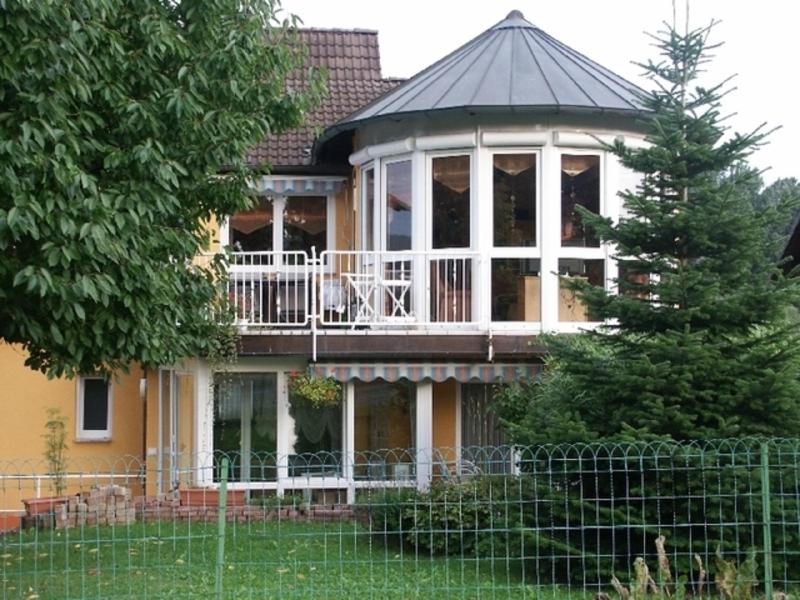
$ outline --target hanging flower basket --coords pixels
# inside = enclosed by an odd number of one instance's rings
[[[294,372],[289,375],[289,390],[292,396],[307,401],[315,408],[321,408],[338,405],[341,401],[342,397],[342,388],[341,383],[330,377],[321,378],[313,376],[307,372]]]

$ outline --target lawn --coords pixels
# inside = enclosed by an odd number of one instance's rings
[[[568,594],[552,589],[536,590],[522,585],[515,566],[500,559],[473,560],[467,557],[430,558],[382,541],[354,523],[310,523],[264,522],[230,525],[226,535],[226,557],[224,569],[224,598],[307,598],[312,599],[365,598],[396,599],[419,598],[565,598]],[[58,531],[30,531],[0,537],[0,587],[3,599],[128,598],[213,598],[217,542],[217,525],[201,523],[153,523],[110,527],[90,527]]]

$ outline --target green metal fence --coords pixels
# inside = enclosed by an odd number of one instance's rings
[[[687,443],[610,444],[385,451],[353,454],[154,457],[143,462],[133,458],[87,463],[69,460],[66,473],[49,473],[45,463],[0,463],[0,588],[3,598],[619,598],[678,597],[682,589],[696,597],[748,598],[797,596],[800,591],[800,440],[743,439]],[[53,497],[54,482],[67,485],[63,497]],[[24,499],[29,507],[18,525],[15,520]]]

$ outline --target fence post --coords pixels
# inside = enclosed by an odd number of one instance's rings
[[[772,600],[773,594],[772,544],[771,535],[770,475],[769,452],[769,441],[766,440],[761,442],[760,448],[761,462],[761,487],[762,517],[764,565],[764,587],[766,600]]]
[[[223,592],[223,582],[225,547],[226,514],[227,498],[227,484],[229,465],[229,459],[226,457],[221,460],[221,472],[218,502],[218,537],[216,566],[215,587],[215,599],[221,600]]]

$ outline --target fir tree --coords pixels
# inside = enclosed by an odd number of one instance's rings
[[[591,312],[610,325],[580,335],[580,341],[565,335],[548,339],[551,366],[542,383],[506,392],[502,409],[507,422],[514,422],[512,434],[520,442],[562,441],[554,436],[578,438],[634,437],[707,438],[753,434],[790,435],[800,434],[800,343],[797,325],[785,317],[798,296],[797,280],[784,275],[776,259],[783,241],[768,233],[790,218],[784,202],[765,207],[753,201],[759,175],[744,163],[766,136],[763,126],[750,133],[728,135],[720,109],[727,82],[709,88],[698,85],[698,77],[714,47],[706,43],[713,25],[679,34],[673,27],[655,38],[663,60],[642,64],[656,88],[642,99],[647,111],[648,147],[633,149],[619,143],[609,148],[625,166],[641,174],[640,186],[622,194],[626,215],[616,223],[583,210],[582,217],[604,242],[611,244],[621,269],[617,293],[572,280]]]

